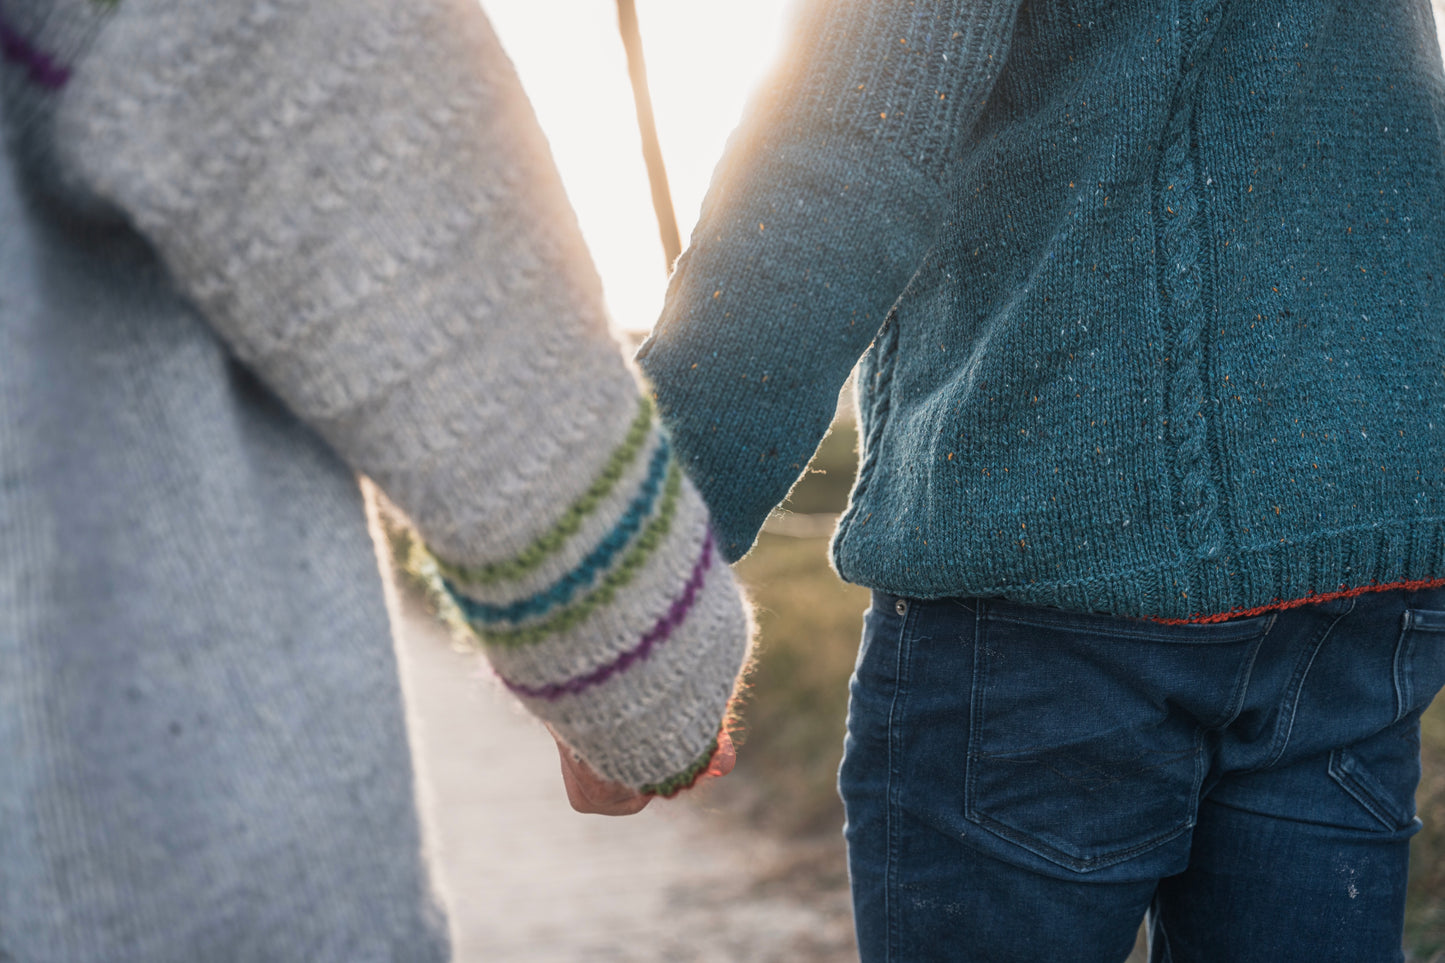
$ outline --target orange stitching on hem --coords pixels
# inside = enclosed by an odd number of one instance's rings
[[[1206,624],[1254,616],[1312,605],[1345,598],[1352,598],[1371,593],[1394,590],[1418,590],[1445,586],[1445,577],[1383,584],[1373,583],[1369,585],[1312,595],[1299,599],[1277,602],[1253,608],[1231,610],[1223,613],[1195,616],[1178,619],[1155,618],[1150,620],[1167,625]]]

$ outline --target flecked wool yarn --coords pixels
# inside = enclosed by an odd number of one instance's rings
[[[639,352],[681,456],[714,511],[724,557],[742,556],[770,508],[785,496],[828,426],[838,390],[860,357],[861,471],[833,544],[835,565],[847,580],[906,597],[988,596],[1071,609],[1170,619],[1216,618],[1335,595],[1445,579],[1445,83],[1428,0],[1240,0],[882,3],[808,3],[780,68],[756,99],[719,167],[655,333]]]

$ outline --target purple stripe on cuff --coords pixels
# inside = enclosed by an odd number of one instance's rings
[[[51,55],[41,50],[3,18],[0,12],[0,53],[5,59],[25,68],[31,81],[48,89],[57,90],[64,86],[70,77],[70,68]]]
[[[570,694],[576,694],[604,682],[650,656],[653,649],[665,641],[684,622],[704,583],[706,574],[712,564],[714,555],[714,536],[709,528],[698,560],[682,592],[672,603],[668,610],[642,638],[636,647],[621,654],[617,659],[586,674],[561,683],[533,686],[515,683],[502,676],[503,683],[513,692],[526,697],[554,701]]]

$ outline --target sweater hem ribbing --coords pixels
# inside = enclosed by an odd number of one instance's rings
[[[926,585],[884,573],[860,572],[857,558],[839,550],[835,561],[846,581],[910,598],[993,597],[1080,612],[1096,612],[1168,622],[1215,622],[1389,589],[1417,589],[1445,585],[1445,518],[1428,518],[1327,533],[1306,540],[1250,550],[1219,560],[1182,560],[1136,569],[1095,574],[1077,579],[1024,582],[988,581],[944,569]]]

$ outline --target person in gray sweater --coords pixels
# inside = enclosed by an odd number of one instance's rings
[[[369,476],[410,519],[424,544],[423,569],[508,685],[559,737],[575,802],[620,812],[680,790],[731,754],[720,728],[748,642],[746,609],[712,536],[708,516],[606,325],[600,287],[528,103],[482,12],[469,0],[426,3],[193,0],[3,0],[0,4],[0,86],[6,144],[0,155],[0,807],[0,961],[429,961],[449,958],[448,935],[421,857],[413,778],[387,614],[356,475]]]

